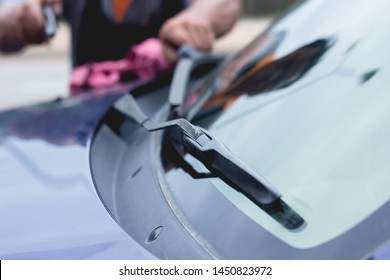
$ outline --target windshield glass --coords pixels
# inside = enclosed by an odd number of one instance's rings
[[[223,194],[246,214],[254,220],[293,246],[301,248],[316,246],[345,232],[360,222],[389,200],[390,196],[388,169],[390,148],[386,144],[390,135],[388,108],[389,97],[387,91],[373,92],[374,83],[364,89],[356,89],[356,78],[330,77],[307,87],[303,90],[281,99],[269,100],[271,96],[243,97],[227,111],[209,129],[232,150],[253,168],[267,178],[282,194],[284,200],[306,220],[307,226],[301,233],[287,232],[249,201],[217,180],[213,182]],[[389,69],[377,75],[377,83],[385,83],[390,73]],[[351,96],[354,101],[351,107]]]
[[[254,223],[293,248],[307,249],[323,245],[351,232],[389,202],[390,194],[389,156],[390,118],[388,106],[390,99],[389,91],[390,59],[386,46],[390,44],[390,34],[385,27],[390,20],[386,12],[390,7],[389,1],[378,1],[369,6],[366,1],[356,1],[352,7],[349,1],[308,1],[301,7],[277,23],[245,50],[222,67],[214,97],[209,100],[198,113],[193,122],[208,128],[211,133],[228,146],[230,150],[263,176],[281,193],[284,201],[305,219],[306,227],[299,231],[288,231],[242,195],[231,188],[218,179],[210,179],[218,193]],[[173,181],[174,176],[168,174],[167,178],[177,199],[181,199],[184,215],[203,232],[202,221],[194,218],[193,210],[186,210],[183,197]],[[187,98],[193,102],[193,94],[200,94],[195,91]],[[374,247],[385,241],[378,240]],[[192,196],[190,205],[196,204]],[[381,25],[376,24],[381,18]]]

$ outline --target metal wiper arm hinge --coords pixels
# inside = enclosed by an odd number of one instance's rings
[[[285,227],[289,229],[296,229],[300,227],[304,224],[304,220],[297,213],[281,200],[281,195],[263,178],[235,155],[220,141],[214,137],[206,130],[193,125],[185,119],[177,119],[156,124],[151,121],[142,111],[134,99],[131,95],[126,95],[116,102],[114,107],[125,116],[136,122],[148,131],[165,130],[171,128],[178,128],[181,133],[180,142],[184,146],[186,151],[198,160],[214,175],[222,180],[230,186],[244,195]]]

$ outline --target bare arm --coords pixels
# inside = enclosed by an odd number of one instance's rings
[[[159,37],[163,44],[164,55],[171,61],[177,61],[176,51],[182,44],[187,44],[202,51],[210,51],[216,38],[225,34],[231,29],[238,18],[241,10],[241,0],[192,0],[191,5],[176,16],[166,21],[160,30]]]

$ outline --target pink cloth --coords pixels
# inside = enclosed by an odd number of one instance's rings
[[[138,45],[132,47],[129,51],[128,55],[123,59],[115,61],[108,61],[96,63],[91,63],[77,67],[73,71],[70,83],[70,87],[71,95],[76,95],[83,90],[91,88],[100,88],[114,85],[121,82],[122,75],[127,74],[131,74],[138,79],[149,79],[160,73],[171,69],[173,65],[169,62],[168,62],[163,54],[161,42],[157,39],[151,38]]]

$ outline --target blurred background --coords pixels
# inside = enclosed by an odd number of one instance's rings
[[[23,52],[15,55],[4,55],[0,54],[0,111],[9,109],[20,106],[36,103],[53,99],[59,97],[64,97],[68,95],[68,81],[70,73],[70,33],[66,24],[61,22],[57,33],[54,39],[48,44],[44,46],[34,47],[30,47]],[[294,4],[298,0],[243,0],[244,7],[242,16],[238,23],[230,33],[218,41],[215,47],[215,52],[229,55],[237,51],[247,44],[257,35],[266,29],[274,18]],[[24,1],[22,0],[0,0],[0,5],[4,3],[16,3]]]

